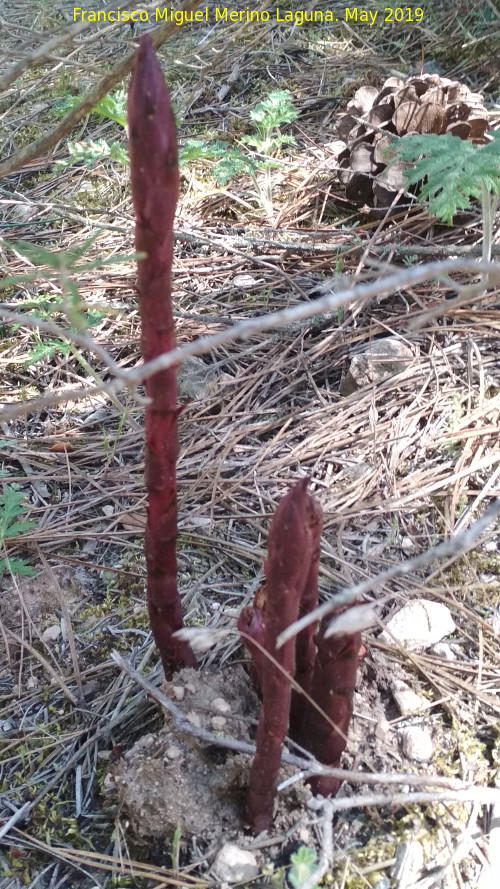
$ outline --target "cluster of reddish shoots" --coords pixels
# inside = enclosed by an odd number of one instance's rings
[[[262,702],[247,804],[247,819],[255,830],[266,829],[271,823],[283,742],[287,733],[325,764],[338,767],[345,745],[361,641],[359,633],[325,639],[325,626],[311,625],[278,649],[276,637],[299,617],[312,611],[317,606],[319,553],[322,518],[321,507],[307,491],[308,479],[297,482],[282,499],[270,524],[265,584],[258,591],[253,606],[244,609],[237,624],[251,655]],[[150,36],[142,35],[129,87],[128,113],[132,198],[136,217],[135,245],[143,256],[138,262],[138,292],[142,327],[141,346],[145,362],[176,348],[171,293],[171,277],[173,258],[173,223],[179,188],[176,127],[162,71],[154,53]],[[177,520],[176,463],[178,451],[177,424],[176,366],[149,376],[146,386],[145,445],[145,480],[149,499],[145,540],[148,608],[151,626],[167,677],[180,667],[196,663],[190,646],[173,635],[182,627],[182,613],[177,584],[176,555]],[[339,780],[320,775],[311,780],[315,792],[330,796],[338,790]]]
[[[237,625],[251,654],[263,703],[257,733],[256,755],[252,766],[247,804],[247,818],[256,831],[266,829],[271,822],[283,741],[287,733],[325,765],[337,768],[346,743],[361,643],[360,632],[326,638],[326,631],[332,615],[318,627],[313,623],[278,648],[277,641],[281,633],[299,618],[313,611],[318,603],[318,576],[322,514],[320,505],[307,491],[308,479],[302,479],[293,486],[281,500],[271,521],[268,538],[268,556],[265,566],[266,581],[256,594],[253,605],[243,609]],[[314,792],[327,796],[335,794],[340,786],[339,778],[319,774],[310,780]]]

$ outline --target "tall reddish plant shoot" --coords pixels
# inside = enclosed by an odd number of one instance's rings
[[[283,741],[288,730],[291,696],[290,678],[295,674],[295,640],[291,640],[277,650],[276,643],[277,636],[298,617],[301,598],[311,566],[314,542],[313,528],[316,520],[311,498],[307,492],[308,479],[302,479],[281,500],[271,522],[268,539],[268,556],[265,567],[266,579],[265,588],[258,591],[254,616],[246,612],[245,625],[248,633],[259,643],[264,637],[264,645],[269,658],[262,654],[251,641],[246,641],[255,664],[261,687],[262,703],[256,739],[256,754],[252,765],[247,803],[247,818],[256,831],[267,829],[271,822]]]
[[[348,728],[352,714],[353,698],[360,655],[361,643],[361,633],[357,632],[340,636],[325,637],[325,632],[334,615],[322,621],[316,640],[317,650],[313,676],[310,688],[310,700],[304,700],[301,711],[302,717],[299,732],[293,737],[314,755],[322,764],[336,768],[340,767],[341,756],[346,746]],[[340,779],[325,775],[318,775],[309,780],[313,792],[325,796],[336,795],[341,783]]]
[[[300,693],[295,687],[292,691],[290,721],[290,733],[296,740],[302,733],[306,710],[304,703],[311,691],[316,658],[316,624],[311,624],[299,633],[296,638],[296,662],[295,683],[301,688]],[[309,495],[308,500],[308,521],[312,536],[311,558],[307,578],[301,595],[299,607],[299,618],[312,612],[318,606],[318,577],[320,553],[320,545],[323,515],[321,507],[318,501]]]
[[[173,260],[173,222],[179,191],[178,155],[176,129],[168,91],[149,36],[145,33],[141,38],[128,90],[128,118],[131,186],[136,221],[135,244],[137,250],[147,255],[138,261],[138,292],[142,328],[141,347],[144,360],[148,361],[173,349],[176,345],[171,294],[171,276]],[[146,384],[147,404],[145,414],[145,478],[148,495],[147,524],[145,538],[148,607],[151,627],[167,676],[178,666],[194,664],[194,657],[188,644],[174,638],[173,633],[183,625],[176,573],[177,506],[176,463],[178,453],[176,367],[171,367],[148,378]]]

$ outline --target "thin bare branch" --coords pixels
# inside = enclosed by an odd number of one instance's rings
[[[135,388],[151,375],[180,362],[190,356],[201,356],[222,345],[246,339],[255,334],[285,327],[296,322],[303,321],[316,315],[330,313],[354,300],[358,300],[363,303],[371,299],[413,287],[429,279],[446,279],[449,286],[454,286],[446,276],[455,272],[490,275],[492,285],[500,281],[500,266],[495,263],[486,263],[469,260],[446,260],[399,271],[393,275],[365,284],[358,285],[337,293],[330,293],[315,300],[241,322],[218,333],[201,337],[186,345],[175,349],[139,367],[127,371],[119,370],[114,381],[100,385],[78,388],[25,402],[21,405],[9,405],[0,409],[0,421],[7,421],[41,408],[67,401],[93,397],[103,392],[114,395],[128,387]]]
[[[82,348],[93,352],[114,374],[119,375],[123,372],[106,350],[95,341],[90,335],[63,327],[53,322],[47,321],[26,313],[16,312],[0,306],[0,316],[4,321],[34,330],[38,330],[64,340],[72,342]]]
[[[481,517],[463,533],[441,543],[419,555],[395,566],[369,579],[346,590],[325,602],[312,612],[289,626],[278,638],[278,647],[282,645],[310,624],[323,618],[341,605],[346,605],[357,601],[376,587],[380,586],[397,577],[420,569],[437,559],[446,558],[451,556],[456,557],[466,552],[476,544],[485,530],[500,513],[500,499],[496,498]]]
[[[57,49],[73,41],[75,37],[90,29],[95,29],[95,22],[83,21],[71,25],[64,31],[55,35],[36,49],[30,54],[22,58],[7,70],[0,78],[0,93],[5,90],[19,77],[26,71],[39,67],[50,59],[53,52]],[[136,5],[136,0],[130,0],[120,8],[127,9]],[[107,12],[117,7],[113,2],[101,11]]]
[[[22,149],[18,150],[0,165],[0,178],[20,169],[28,163],[44,155],[62,139],[69,134],[76,125],[97,103],[105,95],[130,72],[135,55],[135,50],[123,58],[85,94],[80,103],[66,114],[57,126],[34,142]],[[159,46],[173,33],[178,29],[174,22],[166,22],[151,32],[152,43],[155,49]],[[201,0],[188,0],[181,9],[186,12],[194,10],[201,4]]]
[[[461,792],[466,793],[472,786],[457,779],[452,779],[434,775],[420,775],[409,773],[392,774],[369,772],[365,773],[338,768],[332,768],[323,766],[313,758],[302,757],[283,751],[281,756],[282,762],[291,764],[304,772],[304,776],[315,774],[331,775],[354,783],[373,784],[408,784],[415,786],[443,787],[454,793]],[[112,651],[111,657],[118,667],[146,691],[148,695],[172,716],[176,729],[209,744],[213,744],[244,754],[255,755],[256,745],[220,735],[199,727],[188,721],[179,707],[168,698],[144,676],[131,666],[117,651]],[[472,787],[472,791],[481,791],[482,787]]]

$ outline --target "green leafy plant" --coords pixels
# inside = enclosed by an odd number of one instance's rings
[[[125,88],[121,87],[114,92],[107,94],[96,103],[91,110],[90,114],[96,114],[101,122],[105,117],[116,122],[125,129],[127,124],[126,113],[126,108],[127,94]],[[79,96],[67,96],[56,105],[56,110],[61,117],[80,103],[81,99]]]
[[[288,90],[277,89],[273,91],[250,112],[250,119],[256,131],[243,137],[240,145],[233,146],[225,140],[187,139],[179,149],[179,167],[200,160],[210,160],[215,162],[210,173],[220,185],[225,186],[235,176],[249,176],[253,183],[257,200],[268,216],[273,214],[272,184],[272,170],[279,166],[276,159],[284,145],[294,144],[293,137],[280,131],[282,126],[291,122],[299,115],[294,107]],[[108,160],[125,165],[130,162],[126,149],[117,142],[101,138],[97,140],[89,139],[74,142],[70,141],[67,145],[71,163],[82,163],[89,167],[97,161]],[[120,89],[103,97],[90,111],[101,119],[109,118],[127,129],[125,89]],[[78,96],[67,96],[56,106],[59,113],[64,114],[78,104],[80,100]],[[67,167],[68,159],[56,161],[56,168]]]
[[[106,313],[88,305],[81,299],[77,284],[77,277],[83,272],[104,267],[110,264],[136,259],[136,255],[101,258],[88,262],[84,260],[84,256],[101,232],[97,232],[78,246],[66,251],[51,251],[42,246],[19,240],[10,246],[37,267],[30,273],[7,277],[0,281],[0,291],[13,285],[26,284],[41,278],[58,284],[63,293],[54,297],[50,297],[44,294],[21,303],[19,308],[31,310],[42,320],[50,320],[53,313],[64,316],[67,324],[68,331],[84,333],[91,327],[99,323]],[[71,337],[65,338],[65,327],[60,323],[61,340],[34,332],[35,345],[27,357],[25,368],[43,359],[51,358],[56,352],[63,354],[72,353],[84,369],[96,382],[101,382],[99,376],[87,360],[80,349],[71,341]],[[111,393],[109,398],[122,415],[124,405]],[[12,328],[17,329],[20,325],[17,321]]]
[[[205,141],[192,139],[185,142],[179,153],[180,166],[201,158],[216,160],[210,174],[224,187],[234,176],[249,176],[253,183],[257,200],[268,216],[273,214],[272,184],[272,170],[280,166],[276,159],[284,145],[294,144],[294,138],[280,131],[281,126],[294,120],[298,114],[291,101],[291,94],[286,90],[274,90],[250,112],[250,118],[255,128],[255,133],[242,137],[240,145],[232,146],[228,143],[220,140],[209,143]],[[261,178],[259,172],[264,172]]]
[[[48,336],[40,335],[36,329],[33,333],[35,344],[29,352],[23,366],[27,367],[44,359],[51,359],[55,354],[66,355],[71,352],[79,358],[79,353],[70,342]],[[55,316],[65,314],[64,297],[59,294],[40,293],[32,298],[22,302],[22,311],[29,311],[31,316],[43,320],[53,320]],[[81,327],[89,328],[98,324],[105,316],[105,312],[88,308],[82,301],[77,309],[81,314]],[[21,326],[18,322],[12,325],[13,332]]]
[[[295,144],[292,136],[281,133],[279,129],[282,125],[291,122],[299,115],[291,102],[291,95],[288,90],[278,90],[273,91],[250,112],[250,118],[256,129],[256,134],[243,137],[242,141],[259,153],[271,156],[279,152],[283,145]]]
[[[36,521],[24,518],[27,510],[23,496],[19,491],[16,484],[5,485],[0,497],[0,547],[5,550],[5,539],[14,538],[36,526]],[[32,576],[34,571],[23,559],[7,557],[0,559],[0,575],[7,571],[24,576]]]
[[[273,91],[250,112],[250,118],[255,127],[256,133],[242,137],[242,143],[252,149],[255,154],[251,155],[238,154],[236,149],[221,159],[213,172],[221,182],[241,173],[250,175],[255,187],[260,204],[268,216],[273,215],[273,195],[272,170],[278,166],[275,159],[279,154],[283,146],[295,144],[293,137],[280,132],[281,126],[294,120],[299,115],[292,103],[289,91],[277,89]],[[257,173],[260,169],[263,175],[259,178]]]
[[[39,267],[33,276],[17,276],[19,282],[42,275],[49,280],[56,280],[63,286],[63,295],[50,295],[43,293],[21,304],[23,310],[28,310],[32,316],[51,321],[55,313],[66,315],[70,330],[83,331],[99,323],[106,313],[88,307],[81,299],[74,277],[86,266],[95,264],[82,264],[78,262],[97,236],[94,235],[77,248],[61,253],[54,252],[40,246],[23,241],[18,241],[12,245],[14,249]],[[72,352],[89,372],[89,364],[79,350],[69,341],[41,335],[36,331],[34,333],[35,345],[28,354],[24,366],[28,367],[43,359],[50,359],[57,353],[65,355]],[[5,287],[9,279],[5,279],[0,286]],[[13,330],[18,329],[21,324],[13,324]]]
[[[0,282],[0,290],[8,288],[13,285],[31,283],[36,279],[43,278],[47,281],[54,281],[58,283],[62,291],[60,306],[72,329],[85,330],[91,322],[87,306],[81,299],[76,280],[81,273],[105,267],[112,264],[137,259],[135,255],[101,258],[88,262],[81,260],[102,232],[98,231],[81,244],[65,251],[52,251],[42,246],[21,240],[7,244],[37,267],[33,272],[3,278]],[[26,307],[38,309],[42,318],[47,311],[48,298],[45,294],[38,306],[33,299],[26,303]]]
[[[67,145],[70,157],[70,163],[83,162],[86,166],[90,166],[98,160],[109,160],[126,165],[128,161],[128,156],[125,148],[115,141],[108,142],[105,138],[97,140],[89,139],[76,142],[70,141]],[[127,125],[126,114],[126,88],[120,88],[113,93],[106,94],[91,110],[90,114],[96,114],[100,121],[107,119],[113,120],[125,129]],[[67,96],[56,105],[57,112],[62,116],[79,104],[81,100],[79,96]],[[56,169],[66,167],[68,163],[67,159],[56,161]]]
[[[492,141],[482,146],[477,146],[470,141],[461,139],[448,133],[443,135],[408,135],[397,144],[397,156],[402,160],[414,164],[404,174],[409,185],[416,185],[420,183],[419,197],[421,201],[429,201],[429,212],[450,225],[457,211],[467,209],[473,199],[483,200],[484,195],[496,195],[500,193],[500,132],[494,132]]]
[[[288,880],[294,889],[300,889],[304,884],[312,875],[317,867],[317,858],[314,850],[306,846],[301,846],[290,856],[291,866],[288,873]],[[314,889],[318,889],[315,885]]]
[[[98,140],[89,139],[77,142],[68,142],[67,146],[70,157],[70,163],[74,164],[82,162],[89,167],[99,160],[110,160],[124,165],[128,165],[128,156],[125,148],[115,141],[108,142],[106,139],[102,138]],[[56,161],[55,165],[56,169],[66,167],[68,163],[67,159]]]

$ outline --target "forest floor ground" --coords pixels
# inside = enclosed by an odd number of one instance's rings
[[[353,297],[340,308],[204,349],[197,363],[179,365],[180,400],[189,401],[180,416],[178,582],[188,625],[229,631],[202,657],[199,671],[163,685],[145,604],[142,387],[109,390],[108,355],[125,371],[141,365],[131,206],[123,113],[127,77],[112,87],[113,102],[83,117],[68,135],[3,178],[0,188],[1,275],[11,282],[2,290],[0,325],[1,521],[0,631],[0,888],[194,885],[200,888],[221,882],[211,869],[223,843],[230,841],[256,854],[259,886],[283,887],[292,852],[302,845],[321,855],[329,838],[334,849],[322,884],[332,889],[487,886],[492,851],[488,839],[496,811],[481,802],[480,789],[497,786],[500,752],[500,547],[496,521],[470,551],[374,586],[382,625],[408,601],[423,599],[446,604],[456,627],[441,648],[410,651],[371,628],[365,635],[367,654],[360,668],[345,767],[361,776],[342,785],[343,807],[327,818],[300,780],[283,789],[272,831],[255,839],[244,826],[243,809],[249,758],[178,736],[156,701],[110,657],[115,651],[208,729],[252,741],[259,707],[245,670],[234,618],[261,584],[269,520],[291,482],[306,475],[324,513],[320,574],[321,597],[353,586],[466,530],[499,491],[500,293],[498,285],[457,305],[451,280],[433,279],[364,301]],[[309,4],[313,9],[335,11],[336,23],[282,22],[271,5],[269,21],[216,22],[216,4],[208,1],[203,23],[177,26],[158,51],[175,106],[183,164],[175,231],[174,298],[179,346],[249,320],[434,260],[481,253],[483,220],[479,204],[448,226],[437,223],[421,205],[390,215],[350,204],[338,176],[336,124],[358,88],[422,70],[448,76],[483,94],[492,129],[500,122],[500,19],[495,3],[459,0],[424,6],[422,21],[389,21],[388,4],[368,3],[365,9],[380,12],[374,26],[348,18],[343,4]],[[67,108],[136,47],[140,31],[155,24],[152,4],[149,25],[88,25],[71,43],[58,40],[73,24],[73,5],[43,0],[0,2],[3,58],[0,77],[51,39],[55,43],[0,92],[0,163],[58,126]],[[275,156],[276,165],[247,174],[239,166],[222,185],[218,163],[258,156],[242,139],[256,136],[251,112],[276,89],[288,90],[297,116],[272,131],[292,138]],[[414,357],[403,371],[348,393],[341,389],[353,357],[371,342],[389,335],[408,345]],[[478,787],[475,799],[457,801],[443,793],[443,779],[460,779]],[[416,728],[433,744],[428,759],[403,740]],[[397,703],[403,683],[421,700],[414,713]],[[93,339],[96,350],[60,333],[67,329]],[[225,724],[211,707],[221,697],[230,710]],[[493,255],[500,249],[498,213],[492,224]]]

